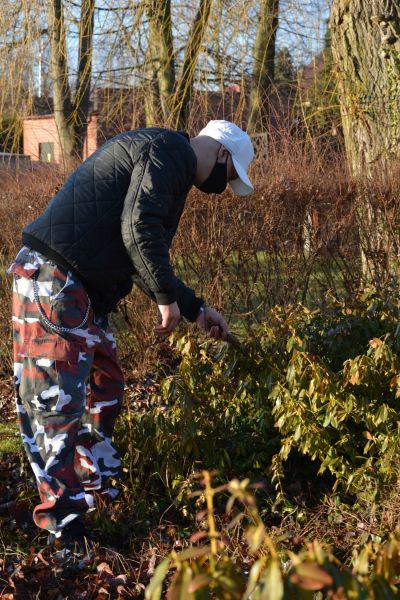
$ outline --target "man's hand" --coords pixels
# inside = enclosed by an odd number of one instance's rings
[[[226,322],[222,315],[215,310],[207,306],[199,313],[196,322],[200,329],[205,332],[208,336],[218,340],[227,341],[230,331]]]
[[[159,335],[164,335],[169,333],[173,331],[177,325],[180,319],[180,311],[177,302],[175,302],[169,305],[158,305],[159,310],[161,314],[162,319],[162,323],[156,326],[154,331]]]

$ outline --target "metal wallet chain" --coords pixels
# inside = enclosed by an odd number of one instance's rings
[[[37,273],[33,277],[33,290],[35,302],[41,316],[45,324],[52,330],[58,333],[70,333],[82,328],[86,324],[88,320],[89,315],[91,306],[91,302],[88,296],[88,306],[83,320],[77,327],[70,328],[59,326],[53,323],[49,320],[45,314],[42,306],[40,302],[38,286],[37,279]]]

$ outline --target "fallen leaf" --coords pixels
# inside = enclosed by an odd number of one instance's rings
[[[100,579],[103,580],[109,580],[109,579],[114,577],[114,575],[109,565],[106,562],[102,562],[97,565],[96,569]]]
[[[296,572],[290,575],[290,580],[304,589],[309,590],[316,591],[333,584],[333,579],[331,575],[322,569],[317,564],[311,563],[302,563],[296,567]]]

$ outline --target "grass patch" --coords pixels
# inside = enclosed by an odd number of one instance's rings
[[[13,423],[0,424],[0,454],[7,453],[18,453],[21,449],[21,440],[18,425],[19,424],[11,422]]]

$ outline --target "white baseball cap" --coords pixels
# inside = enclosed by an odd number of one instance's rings
[[[219,142],[230,152],[232,159],[238,178],[230,181],[229,184],[235,193],[241,196],[247,196],[253,192],[254,188],[247,174],[249,166],[254,157],[254,149],[249,135],[233,123],[225,120],[212,120],[199,132],[198,136],[208,136]]]

